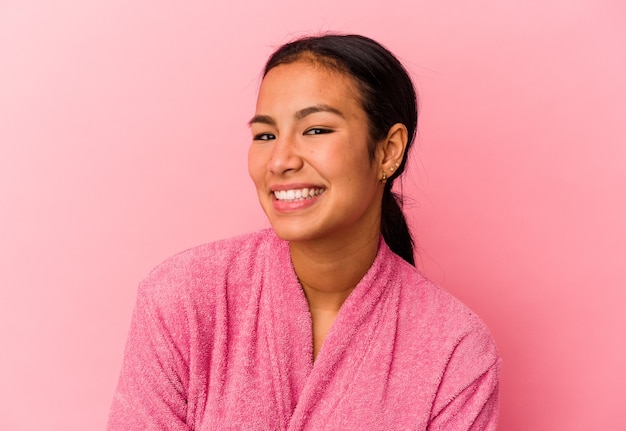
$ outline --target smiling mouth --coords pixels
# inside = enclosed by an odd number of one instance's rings
[[[326,190],[323,188],[303,188],[301,189],[295,189],[274,191],[273,193],[275,198],[279,201],[284,201],[289,202],[309,199],[313,198],[321,194]]]

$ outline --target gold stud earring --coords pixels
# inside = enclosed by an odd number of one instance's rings
[[[385,183],[387,179],[387,175],[383,170],[381,181],[383,183]]]

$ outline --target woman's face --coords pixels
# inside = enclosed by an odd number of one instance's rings
[[[253,140],[249,150],[249,173],[256,186],[259,200],[274,230],[283,240],[300,241],[334,238],[342,240],[378,236],[380,228],[380,205],[383,189],[380,179],[381,172],[379,156],[370,159],[367,115],[358,101],[358,89],[352,78],[308,61],[300,61],[272,68],[264,78],[259,91],[255,115],[250,122]]]

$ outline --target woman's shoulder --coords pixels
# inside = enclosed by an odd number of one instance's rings
[[[443,347],[447,345],[447,349],[452,349],[461,344],[473,343],[473,347],[495,360],[498,355],[493,338],[485,322],[470,307],[443,288],[433,282],[420,271],[413,266],[400,264],[397,272],[401,286],[400,303],[406,324],[423,337],[429,338]]]
[[[149,272],[140,284],[139,291],[140,296],[155,296],[171,299],[175,297],[187,296],[191,293],[205,291],[207,287],[224,285],[233,280],[248,276],[263,267],[272,246],[278,243],[278,239],[270,228],[225,239],[218,240],[193,247],[178,253],[166,259]]]

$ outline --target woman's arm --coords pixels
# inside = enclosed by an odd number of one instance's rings
[[[110,413],[108,430],[132,431],[158,430],[187,431],[191,429],[187,424],[187,385],[189,373],[189,348],[188,331],[184,308],[176,295],[155,288],[154,284],[147,281],[140,286],[124,357],[122,369]]]
[[[496,430],[498,415],[498,385],[500,365],[500,361],[491,337],[485,328],[481,327],[476,331],[463,337],[457,345],[452,354],[445,370],[435,402],[428,431],[489,431]]]

